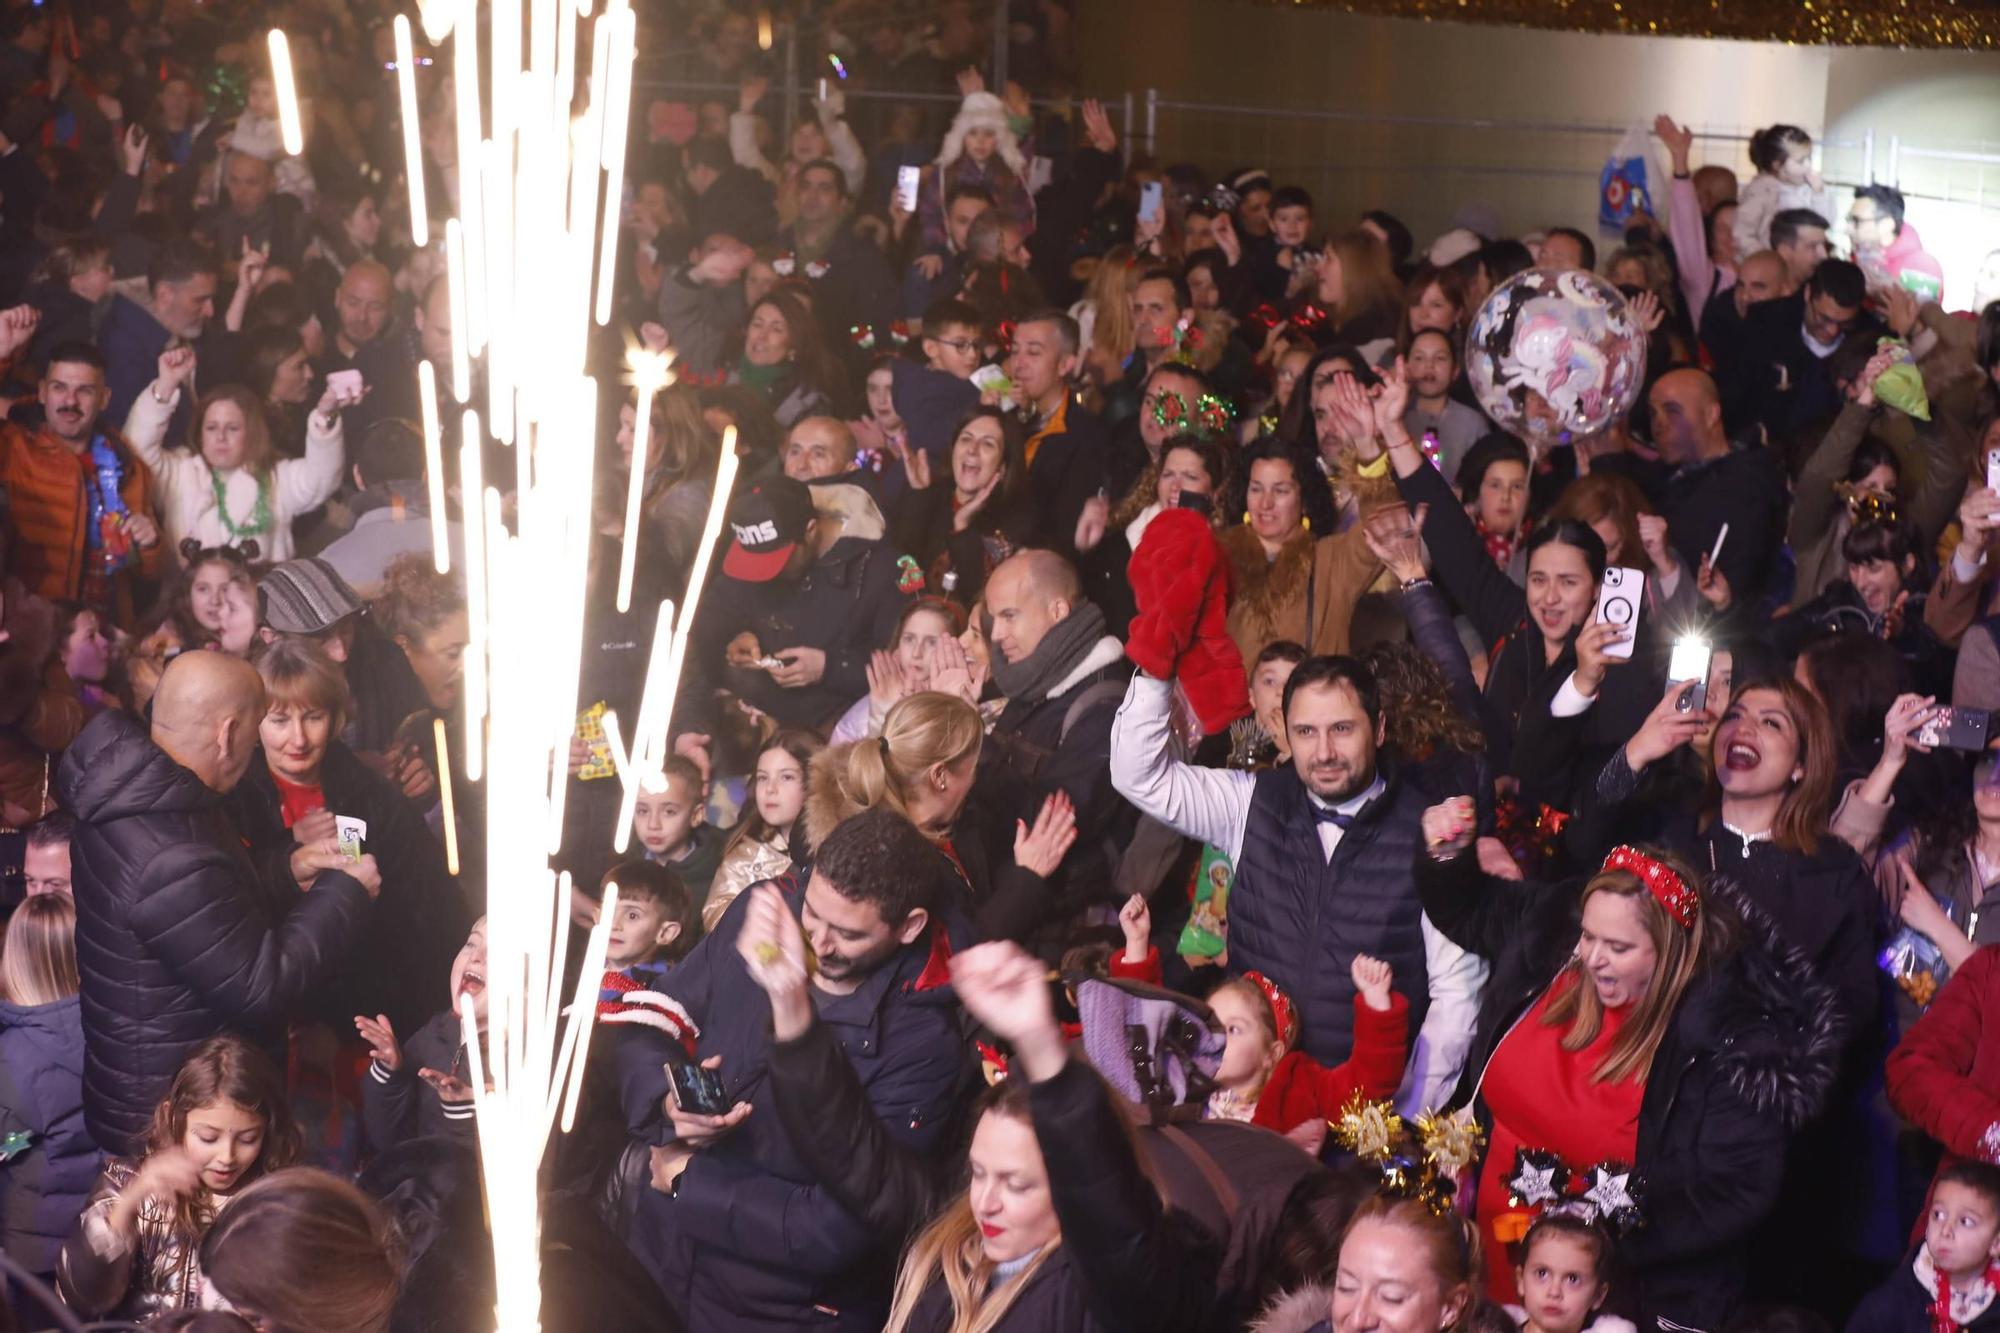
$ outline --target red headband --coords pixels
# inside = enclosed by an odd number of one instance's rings
[[[1288,1048],[1295,1044],[1298,1034],[1298,1019],[1296,1010],[1291,1001],[1274,982],[1260,972],[1247,971],[1242,978],[1254,985],[1264,997],[1271,1010],[1277,1037]]]
[[[1695,923],[1699,902],[1696,893],[1676,871],[1662,862],[1629,845],[1622,845],[1613,849],[1603,864],[1603,871],[1622,870],[1637,877],[1674,920],[1684,928],[1692,928]]]

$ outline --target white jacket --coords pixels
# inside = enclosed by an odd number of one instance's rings
[[[1835,220],[1830,191],[1823,187],[1816,191],[1808,184],[1787,184],[1771,173],[1760,173],[1742,189],[1733,226],[1739,264],[1750,255],[1771,247],[1770,226],[1777,213],[1792,209],[1812,209],[1832,224]]]
[[[190,535],[207,547],[233,543],[217,507],[212,468],[198,452],[165,447],[165,434],[181,393],[178,389],[164,405],[155,399],[150,385],[136,397],[125,424],[126,438],[153,474],[164,538],[172,550]],[[343,431],[338,413],[324,419],[317,410],[309,414],[304,458],[276,462],[268,482],[271,522],[269,532],[251,534],[259,545],[259,560],[278,563],[296,554],[291,531],[292,518],[324,504],[339,487],[344,465]],[[254,514],[258,500],[259,480],[243,469],[235,469],[223,479],[228,516],[241,528]]]

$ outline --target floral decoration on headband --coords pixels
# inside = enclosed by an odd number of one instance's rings
[[[1288,1049],[1296,1043],[1299,1029],[1299,1020],[1295,1006],[1280,988],[1264,974],[1253,970],[1244,972],[1243,979],[1256,987],[1263,996],[1272,1013],[1277,1037]]]
[[[1441,1218],[1452,1211],[1457,1176],[1477,1154],[1482,1134],[1468,1109],[1450,1117],[1428,1112],[1417,1118],[1417,1151],[1397,1151],[1406,1133],[1405,1123],[1388,1101],[1368,1102],[1357,1093],[1331,1125],[1335,1141],[1343,1148],[1374,1164],[1381,1174],[1381,1191],[1394,1197],[1416,1199]]]
[[[1183,395],[1171,390],[1157,389],[1152,397],[1151,410],[1155,424],[1163,429],[1191,433],[1200,438],[1206,439],[1226,431],[1235,414],[1229,403],[1213,394],[1202,394],[1191,406]]]
[[[1697,918],[1699,899],[1692,887],[1671,867],[1632,846],[1622,845],[1613,849],[1603,862],[1603,871],[1619,870],[1632,874],[1641,882],[1679,925],[1691,929]]]

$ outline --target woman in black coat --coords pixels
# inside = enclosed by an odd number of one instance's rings
[[[304,639],[285,639],[266,647],[256,662],[267,689],[267,711],[259,729],[262,747],[229,798],[232,820],[264,870],[263,883],[282,885],[293,856],[336,837],[335,817],[365,823],[361,849],[376,858],[383,889],[371,906],[360,938],[329,981],[308,994],[305,1015],[345,1033],[356,1015],[387,1015],[396,1031],[408,1034],[448,1004],[449,971],[471,920],[464,896],[448,872],[441,848],[413,804],[336,739],[347,697],[341,671],[318,646]]]
[[[898,508],[893,537],[900,549],[915,559],[927,576],[929,589],[968,607],[977,602],[991,569],[1015,551],[1031,544],[1068,545],[1075,534],[1040,533],[1030,492],[1024,433],[1018,420],[995,406],[978,405],[965,415],[953,432],[947,476],[936,477],[926,455],[913,448],[905,459],[911,491]]]
[[[1102,1079],[1067,1054],[1041,963],[1010,943],[982,945],[953,959],[953,986],[973,1016],[1014,1051],[1010,1076],[983,1100],[970,1148],[970,1188],[953,1193],[957,1172],[898,1148],[878,1124],[852,1071],[822,1024],[814,1023],[799,931],[776,895],[759,888],[738,944],[747,967],[771,997],[774,1035],[769,1068],[773,1101],[790,1138],[829,1192],[877,1234],[911,1239],[887,1327],[895,1333],[938,1333],[953,1326],[955,1308],[940,1266],[960,1265],[983,1301],[1007,1301],[995,1330],[1071,1333],[1188,1333],[1240,1324],[1245,1293],[1269,1278],[1263,1267],[1278,1238],[1282,1202],[1319,1171],[1308,1157],[1280,1137],[1238,1125],[1192,1124],[1178,1141],[1146,1137],[1142,1169],[1139,1145]],[[1215,1174],[1227,1176],[1244,1201],[1240,1212],[1209,1193]],[[992,1188],[1005,1171],[1010,1189]]]
[[[1467,852],[1473,827],[1468,804],[1448,803],[1425,812],[1426,852],[1418,855],[1414,878],[1426,916],[1446,937],[1492,964],[1458,1100],[1473,1097],[1524,1013],[1567,985],[1594,997],[1600,992],[1583,927],[1586,899],[1605,891],[1644,905],[1658,901],[1664,930],[1689,932],[1684,949],[1659,951],[1653,982],[1662,1022],[1643,1066],[1633,1165],[1643,1185],[1642,1225],[1620,1247],[1637,1280],[1641,1326],[1719,1328],[1739,1296],[1746,1276],[1742,1240],[1778,1200],[1788,1137],[1816,1113],[1833,1079],[1843,1033],[1828,991],[1767,917],[1725,877],[1703,880],[1682,866],[1653,893],[1640,876],[1610,867],[1586,879],[1553,884],[1494,879]],[[1629,1024],[1643,1023],[1648,1000],[1633,1000]]]

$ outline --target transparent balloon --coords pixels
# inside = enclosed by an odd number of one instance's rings
[[[1602,278],[1583,270],[1534,269],[1522,272],[1495,289],[1476,314],[1467,338],[1466,361],[1470,385],[1485,411],[1500,428],[1525,439],[1552,444],[1566,438],[1594,434],[1631,409],[1644,383],[1647,337],[1622,294]]]

